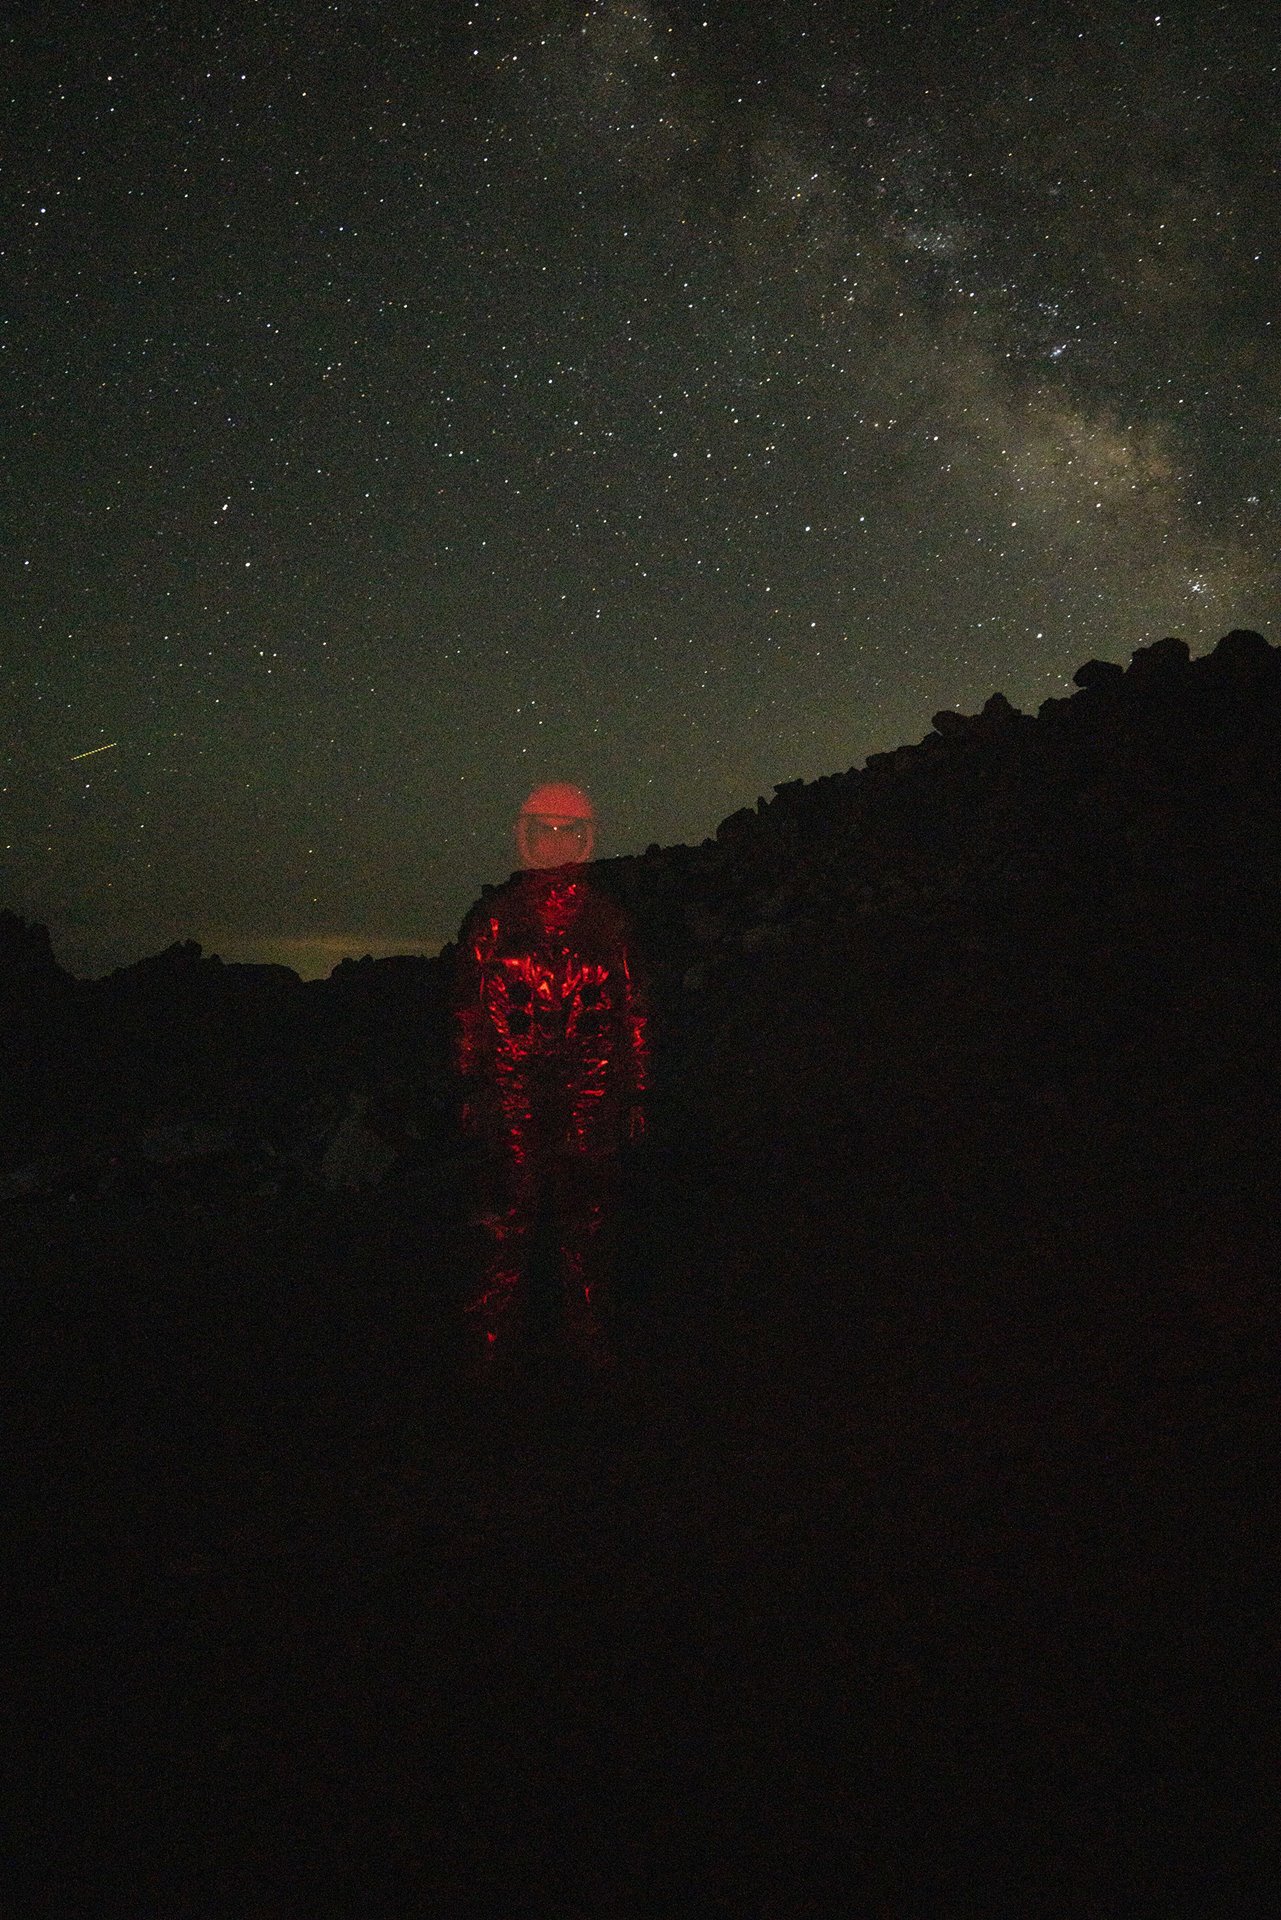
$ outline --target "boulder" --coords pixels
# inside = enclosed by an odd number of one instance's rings
[[[21,981],[25,984],[35,980],[51,980],[60,976],[61,971],[54,957],[49,932],[44,925],[26,920],[9,911],[0,911],[0,979],[9,983]]]
[[[1145,686],[1160,682],[1173,682],[1185,673],[1190,663],[1190,652],[1187,642],[1175,636],[1168,636],[1148,646],[1135,649],[1125,676],[1133,682]]]
[[[327,1146],[321,1161],[321,1177],[331,1190],[378,1186],[397,1158],[396,1150],[368,1125],[366,1117],[370,1102],[369,1093],[352,1093],[347,1111]]]
[[[1074,683],[1080,688],[1095,692],[1116,691],[1124,680],[1126,671],[1119,663],[1092,659],[1078,668],[1073,676]]]
[[[1205,664],[1215,676],[1249,685],[1267,678],[1274,672],[1279,651],[1271,647],[1262,634],[1250,629],[1233,629],[1221,639],[1206,660]]]

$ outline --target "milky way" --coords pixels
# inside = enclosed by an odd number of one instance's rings
[[[1064,690],[1076,665],[1179,632],[1198,650],[1237,624],[1279,635],[1277,37],[1268,9],[1094,5],[1015,14],[989,6],[784,4],[763,9],[524,3],[451,16],[419,4],[61,7],[6,33],[9,175],[3,205],[4,756],[1,903],[50,923],[63,960],[93,972],[189,934],[226,953],[328,965],[342,952],[437,947],[481,886],[510,870],[509,820],[535,780],[570,778],[596,796],[604,855],[703,836],[777,782],[834,771],[924,732],[938,707],[973,708],[997,687],[1027,709]]]

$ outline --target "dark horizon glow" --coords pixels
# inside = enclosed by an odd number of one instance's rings
[[[70,6],[6,27],[8,165],[2,195],[3,760],[0,904],[49,925],[62,964],[92,974],[190,936],[229,958],[281,958],[315,973],[349,952],[431,951],[453,936],[480,886],[512,871],[511,819],[535,782],[578,782],[597,804],[599,858],[704,836],[778,782],[840,770],[924,733],[940,706],[974,710],[997,688],[1025,710],[1067,690],[1075,667],[1179,632],[1200,653],[1233,626],[1281,631],[1276,96],[1271,13],[1244,5],[1147,11],[1118,3],[1015,16],[991,7],[791,0],[769,9],[524,0],[454,17],[407,1],[218,8],[204,23],[126,0],[109,10]]]

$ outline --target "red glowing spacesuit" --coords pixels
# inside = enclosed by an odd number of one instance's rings
[[[591,802],[579,788],[552,782],[532,791],[516,824],[522,870],[472,908],[459,937],[455,1002],[455,1063],[464,1089],[463,1126],[488,1147],[488,1193],[477,1217],[485,1238],[482,1271],[467,1308],[488,1347],[509,1336],[526,1290],[535,1239],[554,1243],[567,1332],[595,1360],[608,1354],[599,1313],[613,1172],[620,1144],[642,1133],[647,1075],[646,1018],[623,910],[590,884],[582,870],[595,842]]]

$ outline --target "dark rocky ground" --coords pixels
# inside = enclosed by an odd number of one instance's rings
[[[36,1881],[14,1913],[296,1917],[404,1912],[582,1915],[1237,1915],[1272,1911],[1266,1809],[1275,1653],[1275,1334],[1281,654],[1238,634],[1198,662],[1168,641],[1027,719],[997,703],[858,773],[780,792],[707,842],[597,868],[633,914],[653,980],[658,1075],[650,1143],[629,1164],[620,1215],[613,1374],[588,1377],[548,1338],[490,1382],[472,1377],[459,1322],[470,1164],[455,1142],[444,1052],[449,960],[353,966],[317,986],[176,952],[96,984],[61,975],[38,931],[5,921],[4,1285],[15,1589],[25,1618],[16,1860]]]

